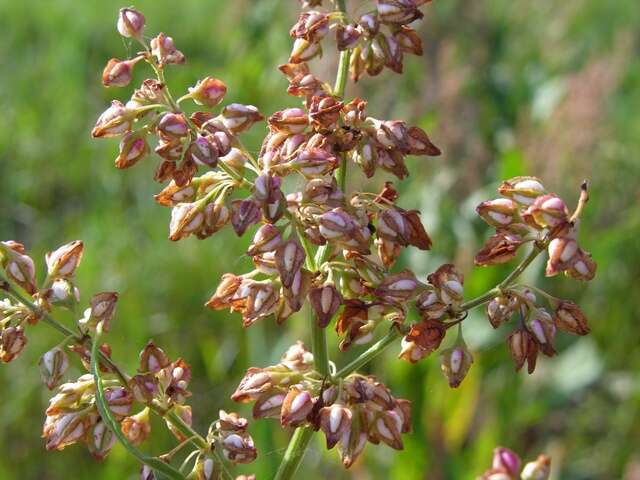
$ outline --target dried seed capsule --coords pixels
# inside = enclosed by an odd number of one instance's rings
[[[361,30],[358,29],[356,25],[351,24],[345,25],[340,24],[336,29],[336,41],[338,50],[341,51],[354,48],[360,39],[362,35]]]
[[[515,177],[502,183],[498,190],[501,195],[514,200],[519,204],[528,206],[534,202],[536,198],[546,193],[545,189],[540,180],[534,177],[519,176],[521,177]]]
[[[537,309],[532,315],[528,323],[528,327],[534,338],[537,342],[541,351],[548,356],[554,356],[556,352],[553,345],[557,329],[550,314],[543,309]]]
[[[550,468],[551,460],[548,456],[544,455],[540,455],[536,461],[530,462],[525,465],[521,473],[522,480],[547,480],[550,475]]]
[[[417,7],[416,3],[412,0],[378,0],[377,5],[377,11],[381,22],[385,23],[405,25],[423,17],[423,15]]]
[[[164,351],[160,348],[156,346],[154,342],[150,340],[145,347],[139,354],[140,364],[138,371],[142,373],[155,373],[165,368],[170,364],[170,360]]]
[[[276,112],[268,119],[269,125],[273,131],[291,134],[295,134],[302,133],[308,125],[309,120],[306,112],[299,108],[291,108]]]
[[[56,347],[46,352],[40,359],[38,366],[39,365],[41,377],[48,389],[51,390],[57,386],[68,368],[69,364],[68,358],[65,352],[60,347]]]
[[[102,78],[102,82],[105,87],[113,87],[111,86],[122,87],[127,86],[130,82],[132,78],[133,69],[138,62],[144,57],[139,56],[138,57],[128,60],[123,61],[113,58],[109,60],[103,71]]]
[[[345,433],[351,430],[352,420],[352,414],[351,410],[341,403],[335,403],[330,406],[321,408],[319,412],[319,421],[320,429],[324,432],[326,439],[327,449],[331,449],[338,443]]]
[[[423,54],[422,40],[414,29],[403,24],[394,34],[396,40],[402,52],[413,54],[419,56]]]
[[[402,418],[394,410],[387,410],[377,413],[369,435],[372,436],[374,441],[382,441],[389,446],[397,450],[403,450],[403,444],[401,436],[403,425]]]
[[[226,459],[237,464],[242,464],[251,463],[257,457],[257,452],[252,437],[246,433],[232,433],[228,434],[223,434],[222,443],[223,452]]]
[[[230,306],[232,300],[236,295],[241,284],[242,284],[243,278],[230,273],[226,273],[222,277],[221,281],[214,294],[206,304],[207,307],[216,310],[227,308]]]
[[[360,420],[355,420],[355,416],[360,416],[359,412],[355,411],[353,414],[354,419],[351,430],[345,431],[338,444],[338,450],[341,456],[342,462],[345,468],[349,468],[361,454],[367,442],[367,434],[365,430],[359,426]]]
[[[519,329],[511,333],[507,339],[507,344],[514,362],[516,371],[519,371],[523,366],[526,361],[528,365],[528,373],[531,374],[535,369],[538,351],[538,345],[529,331],[523,329]]]
[[[126,107],[134,110],[148,105],[161,103],[165,102],[164,91],[166,86],[155,79],[145,79],[140,88],[135,90],[130,100],[127,102]]]
[[[476,255],[474,261],[477,266],[485,266],[502,264],[508,262],[516,256],[518,249],[524,242],[520,236],[506,231],[499,231],[488,239],[482,249]]]
[[[274,385],[271,377],[269,373],[263,369],[252,367],[247,370],[247,371],[236,390],[231,396],[231,399],[236,402],[247,403],[256,399],[264,393],[270,390]]]
[[[300,269],[295,273],[290,288],[283,288],[283,294],[289,307],[290,307],[292,311],[299,311],[304,304],[311,286],[313,275],[312,273],[304,269]]]
[[[403,338],[399,357],[411,363],[415,363],[431,353],[439,347],[446,333],[446,327],[443,323],[431,320],[424,320],[411,326],[410,332]]]
[[[380,25],[380,21],[377,12],[371,12],[361,16],[358,22],[360,28],[366,36],[373,37],[378,33]]]
[[[290,55],[289,60],[290,63],[301,63],[306,62],[322,54],[322,48],[320,44],[311,42],[302,38],[297,38],[294,42]]]
[[[116,419],[121,419],[130,413],[133,402],[133,398],[126,388],[122,387],[111,387],[104,390],[104,396],[109,409]]]
[[[567,271],[568,275],[577,280],[586,281],[592,280],[595,276],[597,265],[589,253],[586,252],[579,248],[574,259],[573,265]]]
[[[281,412],[281,423],[283,427],[290,426],[299,426],[305,423],[308,416],[312,411],[314,403],[312,396],[308,391],[302,389],[298,386],[291,386],[283,402]]]
[[[142,411],[135,415],[124,418],[121,423],[122,432],[130,443],[134,445],[139,445],[147,439],[151,430],[149,415],[149,409],[145,407]]]
[[[590,329],[587,323],[587,319],[578,305],[571,301],[563,300],[556,306],[554,319],[555,325],[562,330],[578,335],[586,335],[590,333]]]
[[[257,398],[253,408],[253,416],[255,419],[266,418],[280,418],[281,414],[281,408],[286,394],[286,390],[274,389],[263,394]]]
[[[490,225],[499,228],[503,228],[514,223],[519,221],[519,217],[518,204],[514,201],[508,198],[502,198],[483,202],[476,207],[477,214]]]
[[[427,277],[428,281],[433,285],[442,301],[446,304],[452,306],[457,306],[463,299],[463,288],[464,278],[462,274],[457,271],[454,265],[450,264],[446,264],[441,266],[434,272]]]
[[[173,39],[164,35],[164,33],[160,33],[150,41],[151,52],[156,58],[161,68],[166,64],[181,64],[185,62],[185,58],[182,52],[176,49]]]
[[[537,229],[550,228],[557,227],[568,222],[569,214],[568,210],[563,200],[556,196],[552,195],[541,195],[529,206],[522,216],[525,222],[530,226]]]
[[[468,350],[465,345],[460,345],[455,347],[444,350],[440,353],[441,369],[448,380],[451,388],[457,388],[466,376],[473,362],[473,358],[471,354]]]
[[[309,117],[313,125],[318,129],[331,130],[335,129],[337,122],[340,117],[340,113],[343,107],[343,103],[330,96],[313,96],[309,105]]]
[[[104,138],[120,135],[130,130],[136,115],[136,110],[127,107],[118,100],[114,100],[109,108],[102,113],[98,119],[91,133],[93,138],[106,137]]]
[[[289,162],[290,166],[298,171],[307,177],[320,177],[328,174],[337,168],[338,164],[337,158],[324,149],[318,148],[311,148],[307,147],[298,154],[294,159]]]
[[[188,88],[190,98],[198,105],[204,105],[210,108],[212,108],[219,104],[223,99],[226,93],[227,89],[226,85],[221,81],[212,77],[206,77],[203,79],[198,81],[196,85]]]
[[[130,168],[149,153],[149,146],[146,141],[146,133],[139,131],[135,132],[128,132],[124,134],[119,145],[119,154],[115,161],[116,168],[123,169]]]
[[[282,236],[278,228],[271,224],[265,224],[257,230],[252,242],[247,251],[247,255],[252,256],[276,250],[282,243]]]
[[[493,328],[496,329],[501,325],[510,319],[519,303],[515,298],[508,295],[503,295],[496,297],[489,302],[486,307],[486,314]]]
[[[145,18],[142,13],[132,8],[122,8],[119,12],[117,23],[117,29],[120,34],[125,37],[138,39],[142,38],[145,24]]]
[[[90,330],[95,331],[99,325],[103,332],[108,332],[110,328],[110,322],[114,314],[118,298],[118,294],[114,292],[103,292],[93,296],[90,303],[90,308],[86,309],[83,318],[78,320],[79,325]]]
[[[24,245],[11,241],[6,242],[0,242],[0,264],[4,269],[9,278],[14,281],[30,294],[34,294],[37,291],[35,273],[35,266],[33,260],[28,256],[24,254]]]
[[[305,260],[306,255],[303,249],[297,241],[291,239],[279,245],[275,255],[276,264],[283,286],[289,288],[292,286],[295,276],[302,266]]]
[[[129,382],[129,388],[136,402],[144,404],[149,404],[155,399],[159,392],[159,382],[156,376],[152,374],[145,374],[143,375],[136,375],[131,378]]]
[[[317,11],[308,11],[300,14],[299,18],[290,31],[291,38],[298,39],[304,39],[312,43],[319,43],[329,31],[329,15],[325,13]]]
[[[310,303],[316,315],[316,319],[317,323],[320,328],[326,328],[342,303],[342,297],[333,283],[327,283],[319,287],[311,289],[309,295]]]
[[[244,418],[239,416],[237,413],[233,412],[228,413],[223,410],[219,410],[219,419],[215,423],[215,429],[226,432],[245,432],[248,426],[248,421]]]
[[[248,227],[256,223],[260,220],[261,214],[259,206],[253,199],[238,200],[240,199],[232,201],[231,212],[231,223],[235,232],[238,236],[242,236],[244,234]]]
[[[90,419],[85,412],[76,412],[64,413],[57,415],[48,415],[44,423],[42,436],[46,441],[46,450],[62,450],[67,446],[82,440],[86,434],[87,429],[90,424]]]
[[[103,421],[98,421],[89,431],[87,435],[87,447],[94,458],[99,461],[103,460],[108,454],[116,443],[116,435],[107,427]]]
[[[493,454],[492,469],[506,473],[511,478],[516,478],[519,476],[521,465],[521,460],[518,455],[509,449],[503,447],[494,448]]]
[[[414,273],[408,270],[405,270],[399,273],[387,276],[383,282],[374,290],[373,294],[377,297],[388,303],[400,303],[405,302],[414,296],[418,285]]]
[[[69,277],[73,275],[81,261],[83,252],[83,242],[78,240],[65,244],[54,251],[46,254],[45,259],[47,264],[48,274],[49,277]]]
[[[290,346],[281,358],[281,363],[291,370],[298,371],[305,371],[312,368],[314,359],[313,355],[306,347],[303,342],[297,341],[294,345]]]
[[[399,120],[393,121],[380,121],[374,119],[375,137],[378,143],[385,149],[393,149],[408,150],[408,131],[404,122]]]
[[[157,127],[161,135],[170,140],[173,139],[179,139],[187,135],[189,128],[187,124],[186,117],[181,113],[167,113],[162,116]]]
[[[26,345],[27,341],[23,327],[19,326],[16,327],[10,326],[0,330],[0,361],[8,363],[18,356],[22,351]]]
[[[249,129],[255,123],[264,119],[256,107],[252,105],[245,105],[236,103],[232,103],[224,107],[221,114],[223,124],[227,129],[235,134],[243,132]]]

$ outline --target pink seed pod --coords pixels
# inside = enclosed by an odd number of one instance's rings
[[[451,388],[457,388],[465,378],[473,362],[473,357],[465,345],[461,345],[441,351],[440,358],[441,368],[448,381]]]
[[[160,33],[150,41],[151,52],[156,58],[161,68],[162,67],[167,64],[181,64],[185,62],[185,56],[181,51],[177,50],[172,37],[165,36],[164,33]]]
[[[158,372],[166,367],[171,363],[166,353],[161,348],[157,347],[153,341],[149,341],[139,355],[140,363],[138,370],[141,373],[154,373]]]
[[[492,468],[506,473],[511,477],[515,478],[519,476],[521,465],[521,459],[517,454],[508,448],[500,447],[494,449],[493,454]]]
[[[212,108],[219,104],[223,99],[227,91],[227,87],[222,81],[212,77],[206,77],[203,79],[198,81],[196,85],[188,88],[190,98],[198,105],[204,105],[210,108]]]
[[[94,138],[105,137],[111,137],[120,135],[130,130],[134,119],[136,115],[135,110],[126,107],[121,102],[114,100],[109,108],[102,113],[98,119],[91,133]]]
[[[67,354],[59,347],[54,347],[54,348],[46,352],[40,359],[39,363],[38,363],[42,380],[48,389],[51,390],[57,386],[68,368],[69,363]]]
[[[281,280],[282,284],[285,288],[289,288],[292,286],[295,276],[304,263],[306,255],[303,249],[296,240],[288,240],[280,245],[276,251],[275,258],[277,267]]]
[[[51,277],[72,277],[82,258],[84,247],[82,241],[76,240],[60,247],[54,251],[46,254],[45,259],[47,264],[48,274]]]
[[[531,374],[535,369],[538,351],[538,345],[534,339],[533,335],[527,330],[523,329],[519,329],[511,333],[507,339],[507,344],[514,362],[516,371],[518,371],[523,367],[526,361],[528,367],[528,373]]]
[[[149,437],[151,430],[151,426],[149,416],[149,409],[145,407],[142,411],[135,415],[124,418],[121,423],[122,432],[130,443],[134,445],[140,445]]]
[[[292,386],[289,390],[283,402],[280,421],[283,427],[290,426],[299,426],[305,423],[309,414],[311,413],[314,403],[312,396],[308,391],[302,389],[298,386]]]
[[[335,403],[330,406],[321,408],[318,415],[319,419],[320,429],[325,433],[327,449],[332,449],[341,439],[345,433],[351,429],[353,415],[350,409],[341,403]]]
[[[317,323],[320,328],[327,328],[333,317],[340,307],[342,303],[342,297],[333,283],[326,283],[319,287],[311,289],[309,295],[310,303],[316,315],[316,319]]]
[[[143,57],[141,55],[130,60],[123,61],[113,58],[109,60],[103,71],[102,78],[102,82],[105,87],[123,87],[128,85],[131,81],[134,67]]]
[[[144,132],[137,131],[135,132],[128,132],[124,134],[119,145],[119,154],[115,161],[116,168],[123,169],[130,168],[143,158],[149,153],[149,146],[146,140],[146,136]]]
[[[144,31],[145,23],[145,18],[142,13],[132,8],[122,8],[119,13],[117,23],[117,30],[123,37],[141,39]]]

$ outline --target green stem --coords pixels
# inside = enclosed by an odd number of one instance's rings
[[[293,478],[304,456],[305,451],[314,432],[310,427],[298,427],[292,436],[274,480],[288,480]]]
[[[514,271],[510,274],[498,285],[497,289],[503,289],[507,287],[513,283],[526,269],[533,261],[546,247],[548,243],[547,239],[540,242],[535,242],[533,248],[527,257],[518,265]]]
[[[191,439],[191,442],[197,447],[201,449],[208,449],[208,442],[190,426],[184,422],[182,418],[173,411],[171,410],[163,414],[157,409],[152,406],[153,411],[167,420],[184,436]]]
[[[90,351],[97,349],[97,354],[101,363],[105,364],[114,372],[122,386],[128,387],[128,378],[115,363],[94,345],[96,342],[87,337],[78,334],[59,322],[49,313],[41,309],[23,295],[10,279],[9,280],[1,269],[0,271],[0,279],[6,286],[6,292],[17,301],[21,303],[35,314],[41,316],[42,321],[64,335],[68,338],[72,338],[75,342],[81,345],[85,345]],[[194,437],[192,441],[198,448],[208,448],[206,440],[188,425],[178,416],[172,412],[167,413],[152,405],[149,407],[158,415],[164,417],[186,436]]]
[[[351,52],[350,50],[343,50],[340,55],[339,64],[336,81],[334,87],[333,91],[333,95],[342,99],[344,96],[348,75],[349,64]]]
[[[277,480],[290,480],[297,470],[312,436],[314,432],[309,428],[299,427],[294,433],[290,441],[275,478]],[[313,315],[311,315],[312,347],[315,369],[325,377],[330,377],[328,352],[325,329],[319,327]],[[340,98],[344,96],[348,75],[350,51],[341,51],[335,85],[333,91],[334,96]],[[307,268],[315,271],[327,261],[332,250],[327,244],[317,250],[315,258],[307,254]],[[341,164],[335,173],[337,181],[343,191],[346,180],[346,158],[343,154]],[[346,13],[346,0],[337,0],[336,5],[339,11]]]
[[[147,465],[154,470],[171,479],[180,480],[186,479],[177,469],[157,458],[146,455],[131,444],[122,431],[120,425],[115,419],[112,414],[105,397],[101,374],[99,366],[99,351],[98,346],[101,327],[99,325],[91,350],[91,372],[94,377],[96,385],[96,405],[101,417],[127,451],[143,463]]]
[[[500,293],[500,290],[512,285],[533,261],[546,247],[547,241],[546,240],[535,243],[532,250],[514,270],[497,286],[484,294],[476,298],[464,303],[460,307],[460,311],[467,311],[486,303]],[[392,328],[386,335],[355,359],[337,372],[333,378],[343,378],[362,367],[379,355],[398,338],[402,336],[402,332],[397,328]]]
[[[460,306],[461,311],[466,311],[472,309],[489,301],[497,295],[499,294],[499,288],[495,287],[484,294],[480,296],[468,301],[464,303]]]
[[[390,345],[395,342],[398,338],[402,336],[402,331],[398,328],[392,328],[388,333],[359,356],[337,372],[334,377],[339,379],[344,378],[364,366],[381,353]]]
[[[330,376],[329,365],[328,350],[326,338],[326,329],[319,326],[314,315],[310,315],[310,320],[312,331],[312,352],[314,356],[314,363],[316,371],[324,377]]]

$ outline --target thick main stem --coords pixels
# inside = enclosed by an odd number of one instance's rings
[[[288,480],[293,478],[303,458],[307,447],[314,432],[311,428],[298,427],[291,438],[286,451],[275,478],[277,480]],[[330,376],[328,352],[325,329],[318,326],[315,318],[311,315],[312,346],[315,367],[317,371],[326,377]],[[341,53],[333,92],[334,96],[340,98],[344,96],[348,75],[350,51],[346,50]],[[326,262],[331,252],[327,245],[319,248],[315,258],[307,255],[308,266],[313,267],[313,271]],[[338,185],[344,192],[346,179],[346,157],[342,156],[340,165],[335,174]],[[346,0],[336,0],[336,6],[339,11],[346,13]]]
[[[295,431],[291,439],[275,477],[274,480],[288,480],[293,478],[302,460],[307,447],[313,435],[314,431],[310,428],[299,427]]]

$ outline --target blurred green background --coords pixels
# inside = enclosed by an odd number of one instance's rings
[[[493,197],[499,180],[524,173],[540,176],[549,189],[574,202],[582,178],[591,179],[592,199],[583,222],[581,242],[600,264],[597,279],[587,285],[563,279],[542,280],[540,263],[536,263],[528,279],[580,304],[589,317],[594,334],[583,339],[560,335],[558,358],[542,360],[534,375],[515,374],[502,340],[506,330],[492,331],[480,312],[473,312],[464,333],[477,359],[461,389],[449,390],[434,357],[414,366],[397,361],[392,350],[371,366],[398,395],[414,401],[414,430],[402,452],[371,446],[349,473],[342,472],[335,452],[326,452],[318,438],[304,460],[305,479],[472,479],[489,465],[493,446],[506,445],[531,458],[544,451],[553,456],[555,479],[640,479],[640,307],[640,205],[640,11],[637,0],[485,0],[440,0],[426,7],[426,18],[420,28],[426,50],[424,58],[407,57],[403,77],[388,73],[347,87],[347,95],[369,98],[369,113],[380,118],[402,118],[426,128],[445,153],[437,159],[410,159],[411,177],[399,185],[403,207],[420,209],[435,246],[431,252],[407,252],[401,259],[422,275],[451,260],[466,273],[466,291],[470,298],[493,286],[508,269],[473,269],[472,257],[489,233],[473,212],[478,201]],[[169,212],[151,199],[161,187],[150,178],[155,159],[123,173],[113,167],[118,141],[90,139],[90,128],[113,95],[128,99],[132,89],[102,89],[100,75],[107,58],[125,56],[130,48],[115,31],[116,12],[125,4],[115,1],[34,0],[27,2],[0,0],[0,238],[22,240],[39,260],[48,249],[77,238],[85,240],[85,256],[78,275],[84,302],[97,291],[118,290],[121,298],[110,339],[117,361],[134,369],[138,352],[151,337],[173,357],[181,355],[194,367],[193,395],[194,423],[202,432],[221,408],[235,408],[228,398],[248,365],[270,365],[295,338],[310,339],[305,319],[298,315],[279,329],[270,320],[243,331],[239,317],[201,307],[225,271],[245,271],[244,246],[228,230],[204,242],[190,239],[175,243],[167,241]],[[169,82],[176,93],[207,74],[223,79],[230,89],[226,100],[256,104],[265,115],[297,102],[286,94],[286,81],[274,67],[286,61],[290,45],[288,30],[299,10],[295,0],[254,0],[146,0],[135,3],[147,16],[147,34],[164,30],[188,58],[186,66],[169,70]],[[39,355],[57,341],[44,326],[30,330],[28,348],[16,362],[0,366],[0,479],[135,479],[139,466],[119,445],[102,465],[97,465],[82,446],[46,455],[40,435],[44,409],[50,394],[41,387],[36,365]],[[252,423],[260,459],[242,472],[256,472],[259,480],[271,477],[282,455],[288,436],[272,420]],[[250,149],[258,150],[265,126],[259,125],[243,138]],[[335,59],[328,53],[318,70],[326,79],[334,76]],[[174,443],[164,431],[148,447],[157,453]],[[365,11],[373,2],[348,1],[352,8]],[[339,366],[358,352],[333,356]]]

